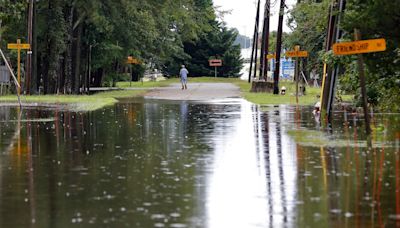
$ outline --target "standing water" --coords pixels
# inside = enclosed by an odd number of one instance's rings
[[[400,175],[399,138],[400,115],[374,115],[374,132],[370,138],[363,134],[362,119],[357,115],[340,112],[335,113],[334,132],[320,130],[308,107],[298,109],[289,106],[271,107],[263,109],[239,99],[203,103],[135,100],[124,101],[115,106],[88,113],[78,113],[54,110],[25,109],[20,113],[16,108],[0,107],[0,227],[226,227],[379,227],[400,225]]]

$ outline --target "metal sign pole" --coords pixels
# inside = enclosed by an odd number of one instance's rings
[[[215,79],[217,76],[217,66],[215,66]]]

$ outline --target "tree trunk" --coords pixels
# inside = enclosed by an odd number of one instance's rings
[[[1,31],[2,24],[2,20],[0,18],[0,31]],[[2,40],[2,33],[0,32],[0,43]]]
[[[71,94],[73,89],[72,88],[72,84],[73,79],[72,72],[72,48],[74,33],[73,35],[73,30],[74,10],[74,6],[70,6],[69,14],[67,17],[67,27],[68,25],[67,32],[66,45],[67,45],[65,54],[65,58],[64,63],[65,63],[64,72],[64,82],[65,80],[64,88],[64,92],[68,94]]]
[[[65,23],[62,10],[62,2],[59,0],[49,0],[48,5],[47,17],[48,21],[47,34],[47,48],[45,57],[46,70],[47,70],[44,74],[44,79],[45,93],[55,93],[56,91],[59,77],[58,76],[60,68],[60,54],[64,52],[64,41],[63,36],[65,35],[64,24]]]
[[[40,83],[38,75],[38,71],[39,65],[38,66],[37,40],[37,4],[33,4],[33,22],[32,41],[32,72],[31,89],[31,93],[35,95],[38,91],[38,87]]]
[[[81,51],[81,41],[83,28],[82,24],[79,24],[77,30],[75,48],[75,52],[74,50],[75,58],[74,70],[73,85],[73,90],[74,94],[78,94],[79,93],[80,85],[80,71]]]

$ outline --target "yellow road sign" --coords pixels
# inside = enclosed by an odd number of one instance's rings
[[[21,40],[19,39],[17,39],[17,43],[11,43],[7,45],[8,47],[8,49],[17,49],[18,54],[17,57],[17,76],[18,84],[22,83],[21,82],[21,50],[24,49],[30,49],[30,44],[21,43]],[[18,97],[21,93],[21,89],[22,88],[18,87],[17,91]]]
[[[386,43],[385,39],[373,39],[369,40],[364,40],[351,42],[335,43],[333,46],[333,51],[335,55],[348,55],[365,53],[376,52],[385,51],[386,49]]]
[[[21,44],[15,43],[10,43],[7,45],[8,49],[30,49],[30,44],[20,43]]]
[[[276,59],[276,54],[275,53],[273,54],[268,54],[267,57],[268,60],[272,59]]]
[[[287,51],[286,53],[286,57],[308,57],[308,52],[306,51]]]
[[[131,56],[128,56],[127,60],[126,61],[127,64],[141,64],[141,61]]]

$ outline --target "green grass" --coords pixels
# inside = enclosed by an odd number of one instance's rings
[[[199,83],[235,83],[242,80],[235,78],[224,78],[216,77],[218,78],[212,77],[196,77],[190,78],[189,76],[188,82]]]
[[[180,79],[178,78],[171,78],[163,81],[159,81],[137,82],[117,82],[116,85],[119,88],[147,88],[162,87],[167,86],[173,83],[180,83]],[[226,78],[204,77],[189,77],[188,80],[189,83],[233,83],[237,81],[239,81],[239,79],[233,78]]]
[[[249,92],[251,88],[251,84],[242,81],[235,83],[242,89],[243,97],[253,103],[263,105],[274,105],[285,104],[296,105],[296,98],[295,94],[296,90],[296,85],[292,82],[280,82],[279,85],[280,87],[285,86],[286,88],[286,95],[275,95],[271,93],[253,93]],[[299,105],[312,105],[319,101],[318,95],[320,95],[320,89],[312,87],[306,87],[306,96],[299,96]]]
[[[117,103],[119,98],[125,98],[141,96],[150,88],[167,86],[173,83],[179,83],[179,78],[173,78],[164,81],[136,82],[118,82],[116,87],[123,88],[137,88],[137,90],[122,90],[103,92],[88,96],[89,95],[56,95],[34,96],[22,96],[20,101],[28,103],[34,103],[55,105],[59,105],[69,110],[80,111],[89,111],[94,110]],[[287,89],[286,95],[275,95],[268,93],[253,93],[249,92],[251,88],[251,84],[245,81],[235,78],[194,77],[189,77],[189,83],[231,83],[237,85],[241,90],[242,96],[247,100],[253,103],[263,105],[274,105],[285,104],[294,105],[296,104],[295,89],[295,84],[292,82],[280,82],[280,87],[285,86]],[[316,95],[320,95],[320,89],[318,88],[307,87],[306,95],[299,97],[299,105],[312,105],[319,101]],[[14,95],[0,97],[0,102],[11,102],[16,103],[18,98]],[[352,96],[346,95],[341,97],[345,101],[352,101]]]
[[[275,95],[268,93],[250,93],[251,84],[246,81],[241,80],[237,78],[194,77],[189,77],[188,82],[191,83],[231,83],[236,85],[241,88],[242,95],[245,99],[253,103],[263,105],[272,105],[287,104],[294,105],[296,104],[295,89],[295,83],[291,82],[280,82],[280,87],[285,86],[287,89],[286,95]],[[307,87],[306,95],[299,97],[299,105],[312,105],[319,101],[316,95],[320,95],[320,88]],[[173,78],[164,81],[154,82],[144,82],[142,85],[142,82],[133,82],[131,87],[142,88],[155,87],[162,86],[166,86],[172,83],[179,83],[179,78]],[[130,82],[120,82],[116,85],[122,88],[129,87]],[[345,96],[346,101],[351,101],[351,96]]]
[[[170,79],[162,81],[157,81],[139,82],[118,82],[116,83],[116,87],[121,88],[145,88],[145,89],[157,87],[162,87],[167,86],[171,83],[176,82],[174,81],[179,82],[179,80],[177,79]]]
[[[103,92],[92,95],[46,95],[36,96],[38,95],[30,96],[21,96],[21,103],[37,103],[43,105],[58,105],[63,108],[73,111],[90,111],[102,108],[106,106],[112,105],[118,102],[117,98],[125,98],[141,96],[146,90],[123,90],[119,91],[115,91]],[[13,95],[6,96],[0,97],[0,102],[10,102],[14,103],[18,102],[17,97]]]

